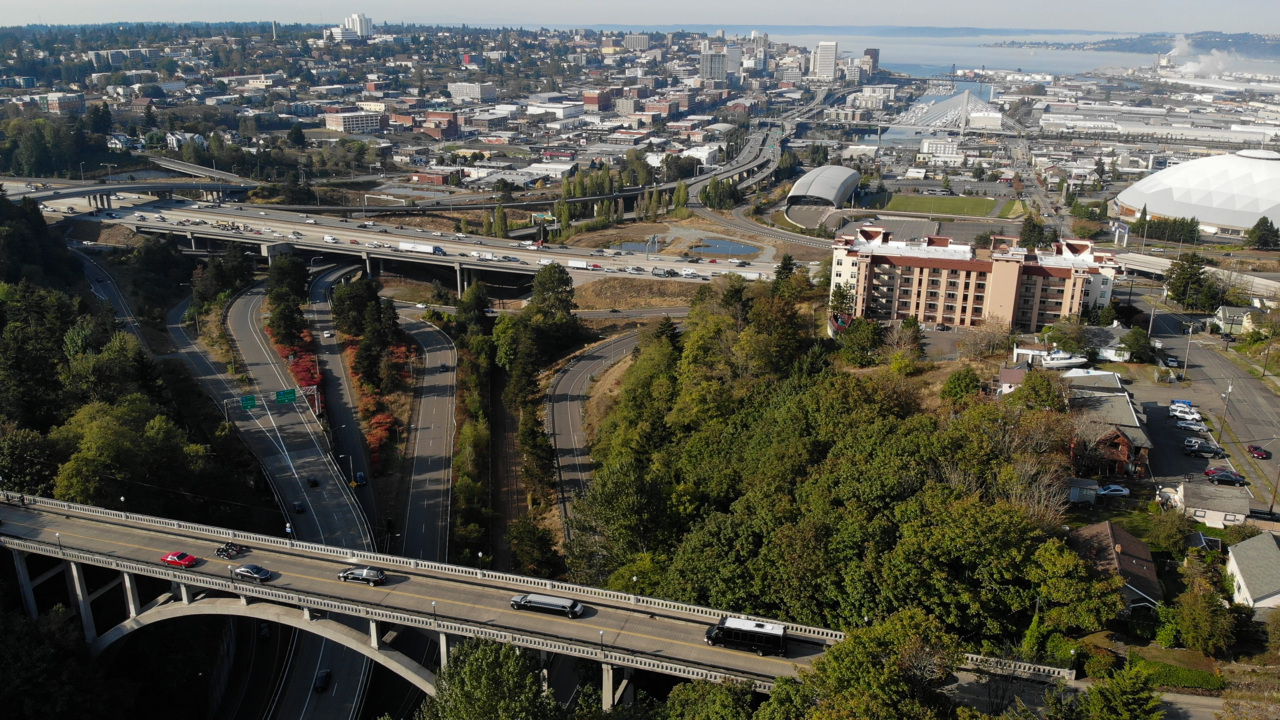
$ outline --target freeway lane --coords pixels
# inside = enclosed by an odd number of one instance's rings
[[[303,396],[294,403],[279,406],[273,401],[276,392],[297,387],[266,338],[261,325],[265,291],[254,287],[233,302],[228,313],[227,328],[241,353],[260,407],[245,412],[233,404],[232,415],[265,413],[275,440],[274,453],[264,460],[285,505],[301,502],[305,511],[291,513],[293,537],[359,549],[371,549],[371,539],[361,509],[357,507],[340,473],[330,459],[326,440]],[[318,717],[339,719],[353,717],[358,710],[369,666],[359,654],[311,636],[303,636],[275,716],[288,719]],[[320,668],[333,671],[334,692],[316,696],[311,690],[312,680]],[[314,476],[320,481],[318,488],[307,488],[307,478]]]
[[[423,359],[415,387],[416,413],[411,425],[406,459],[410,466],[409,486],[400,541],[401,554],[412,558],[447,563],[450,491],[452,479],[452,452],[456,418],[455,404],[457,354],[451,339],[441,331],[423,320],[413,308],[400,306],[401,327],[423,348]]]
[[[557,375],[551,390],[549,411],[551,436],[556,455],[559,481],[558,498],[562,516],[567,519],[573,498],[585,490],[593,471],[593,462],[589,455],[585,433],[582,426],[583,403],[586,399],[586,389],[592,380],[613,364],[630,353],[639,341],[639,332],[630,332],[615,337],[586,351]]]
[[[792,641],[786,658],[764,657],[705,645],[702,632],[713,620],[677,605],[633,604],[626,595],[594,596],[584,589],[574,593],[559,585],[555,593],[579,598],[589,610],[577,620],[511,610],[509,598],[545,581],[531,578],[525,585],[512,576],[452,572],[445,568],[405,568],[395,558],[384,558],[381,564],[390,571],[390,581],[382,588],[343,583],[335,576],[344,567],[343,550],[276,547],[251,536],[240,541],[252,548],[246,560],[273,571],[270,588],[314,596],[323,596],[418,616],[427,624],[436,612],[440,617],[473,626],[555,638],[587,648],[600,646],[680,665],[714,669],[740,677],[758,679],[795,675],[799,666],[807,666],[824,650],[821,641]],[[0,530],[4,535],[41,542],[56,555],[59,541],[64,548],[82,550],[102,556],[103,561],[128,560],[160,568],[159,556],[178,548],[202,556],[221,544],[224,534],[189,524],[177,531],[159,526],[163,522],[119,520],[44,500],[34,505],[0,504]],[[189,572],[197,586],[201,577],[222,581],[227,577],[224,563],[203,561]]]

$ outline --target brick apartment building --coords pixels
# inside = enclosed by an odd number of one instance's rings
[[[1094,250],[1090,240],[1067,240],[1034,250],[1000,244],[995,250],[978,250],[942,236],[898,241],[882,228],[863,226],[851,235],[840,235],[833,246],[831,291],[840,283],[850,289],[852,316],[890,322],[913,316],[921,322],[966,327],[991,322],[1011,323],[1018,330],[1034,332],[1055,321],[1110,302],[1117,267],[1109,253]],[[833,318],[832,332],[837,331],[844,319]]]

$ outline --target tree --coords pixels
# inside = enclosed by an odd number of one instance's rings
[[[302,341],[302,333],[306,328],[306,321],[298,301],[295,297],[286,293],[277,292],[272,295],[272,308],[268,321],[267,326],[276,342],[284,346],[294,346]]]
[[[1108,303],[1099,311],[1094,324],[1100,327],[1109,327],[1114,324],[1117,318],[1117,312],[1114,303]]]
[[[290,128],[286,137],[288,143],[295,148],[301,149],[306,147],[307,141],[300,123],[294,123]]]
[[[269,294],[281,287],[295,298],[301,299],[306,297],[306,293],[309,282],[309,274],[306,265],[300,258],[290,255],[274,258],[269,268],[266,283],[266,288]]]
[[[1175,602],[1175,620],[1182,643],[1188,648],[1212,656],[1222,655],[1235,641],[1234,620],[1229,609],[1223,605],[1221,595],[1210,587],[1192,587],[1178,596]]]
[[[664,709],[665,720],[732,720],[751,717],[752,692],[750,685],[744,682],[717,683],[699,680],[678,685],[670,693]]]
[[[1146,672],[1136,667],[1131,667],[1119,671],[1092,686],[1082,699],[1081,706],[1086,720],[1162,720],[1165,716],[1159,697],[1153,690],[1151,679]]]
[[[945,630],[941,622],[919,609],[898,611],[879,624],[850,630],[844,640],[829,649],[826,655],[815,662],[812,671],[801,670],[801,682],[813,688],[812,709],[803,716],[815,720],[835,720],[839,718],[893,718],[902,720],[935,719],[947,706],[947,699],[941,691],[960,659],[957,639]],[[765,702],[771,717],[788,717],[781,714],[787,703],[808,703],[810,699],[805,692],[789,692]]]
[[[878,363],[878,351],[883,343],[883,330],[879,323],[865,318],[856,317],[850,319],[846,328],[837,335],[836,339],[841,348],[841,355],[849,362],[864,368]]]
[[[958,401],[977,395],[981,389],[981,381],[977,373],[968,365],[951,374],[945,382],[940,393],[941,398],[945,400]]]
[[[538,313],[559,322],[564,322],[577,307],[574,298],[575,294],[573,280],[566,269],[557,262],[545,266],[538,271],[534,278],[530,305],[536,308]]]
[[[682,180],[677,182],[672,199],[674,209],[682,209],[687,206],[689,198],[688,186]]]
[[[559,708],[550,694],[541,684],[541,675],[536,658],[526,650],[513,645],[473,638],[450,650],[449,664],[437,675],[437,695],[425,697],[419,716],[422,720],[551,720],[559,717]]]
[[[501,204],[495,207],[492,229],[493,236],[499,238],[508,238],[508,233],[507,217],[505,210]]]
[[[1037,369],[1033,369],[1024,376],[1022,384],[1012,393],[1006,397],[1006,402],[1030,409],[1042,409],[1062,412],[1066,411],[1066,401],[1063,393],[1055,383],[1056,377],[1045,371]]]
[[[1246,234],[1245,246],[1260,249],[1275,249],[1280,243],[1280,232],[1268,217],[1262,215]]]
[[[1153,348],[1150,338],[1146,331],[1139,327],[1134,327],[1121,338],[1120,345],[1122,349],[1128,352],[1130,361],[1142,363],[1149,362],[1154,358]]]
[[[333,290],[331,308],[332,318],[337,329],[346,335],[361,336],[364,332],[364,318],[369,304],[378,302],[378,293],[381,287],[378,281],[367,277],[363,277],[347,283],[338,285]]]
[[[1019,236],[1019,242],[1022,247],[1031,248],[1036,248],[1043,244],[1045,231],[1043,225],[1037,217],[1032,214],[1028,214],[1022,224]]]
[[[1169,271],[1166,284],[1169,298],[1185,307],[1195,309],[1208,309],[1203,300],[1209,299],[1211,304],[1218,294],[1215,283],[1207,277],[1204,270],[1206,263],[1204,258],[1195,253],[1184,253],[1175,260]]]
[[[1035,585],[1045,627],[1070,634],[1097,631],[1125,610],[1126,605],[1120,591],[1125,582],[1117,574],[1098,574],[1090,564],[1058,538],[1052,538],[1036,550],[1033,564],[1028,568],[1027,579]]]

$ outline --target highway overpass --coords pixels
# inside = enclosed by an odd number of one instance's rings
[[[394,626],[414,627],[444,636],[478,637],[601,662],[611,683],[612,667],[636,668],[691,679],[750,681],[757,691],[770,692],[775,676],[794,676],[844,636],[838,631],[784,623],[791,640],[786,657],[764,657],[705,644],[703,631],[724,615],[759,620],[714,609],[534,578],[254,534],[38,498],[21,499],[10,493],[0,503],[0,544],[12,551],[25,611],[37,615],[35,587],[65,571],[87,641],[97,653],[135,629],[160,620],[194,614],[229,614],[284,621],[356,650],[396,672],[425,692],[435,693],[434,675],[384,646],[383,635]],[[254,583],[232,579],[227,561],[204,559],[188,570],[161,564],[162,555],[179,550],[205,558],[227,540],[250,547],[244,561],[272,571],[269,582]],[[513,610],[508,602],[515,594],[541,592],[579,600],[588,610],[581,618],[571,619]],[[388,584],[376,587],[339,582],[337,574],[345,568],[368,563],[388,571]],[[108,609],[96,610],[93,601],[120,586],[125,594],[125,617],[110,617]],[[152,600],[138,594],[141,577],[171,582],[173,590]],[[31,555],[53,559],[53,568],[34,578],[28,570]],[[333,618],[356,619],[362,633]]]
[[[1246,295],[1265,298],[1280,298],[1280,282],[1236,271],[1229,267],[1218,267],[1206,266],[1205,271],[1219,281],[1233,288],[1238,288]],[[1161,279],[1166,278],[1173,263],[1172,259],[1145,254],[1131,253],[1117,253],[1116,263],[1127,272],[1133,272]],[[1223,258],[1224,263],[1229,259]]]

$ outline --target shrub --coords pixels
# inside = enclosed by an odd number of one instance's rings
[[[1218,675],[1207,671],[1177,666],[1166,663],[1144,659],[1135,654],[1131,660],[1131,665],[1136,667],[1148,673],[1153,684],[1160,687],[1181,688],[1193,688],[1211,690],[1223,690],[1226,686],[1226,681]]]
[[[1084,645],[1085,658],[1084,669],[1087,676],[1094,678],[1104,678],[1110,675],[1118,663],[1118,658],[1111,650],[1094,645]]]
[[[1059,667],[1072,667],[1076,661],[1076,658],[1082,654],[1084,646],[1077,641],[1059,633],[1054,633],[1045,643],[1043,656],[1048,664]]]

